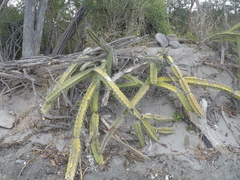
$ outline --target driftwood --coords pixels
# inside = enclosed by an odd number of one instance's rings
[[[208,140],[214,148],[216,148],[219,152],[223,153],[227,153],[228,151],[227,147],[221,142],[217,136],[217,135],[212,128],[210,128],[207,122],[206,111],[207,113],[207,103],[205,99],[202,99],[200,103],[205,114],[205,115],[201,117],[197,117],[197,115],[196,114],[192,112],[188,112],[189,118],[194,125],[201,130],[202,133],[206,136]]]
[[[36,56],[25,59],[17,60],[1,63],[0,64],[0,73],[1,81],[3,82],[6,80],[14,80],[29,81],[30,76],[33,80],[34,84],[41,85],[46,77],[49,72],[55,72],[59,70],[63,70],[67,68],[70,64],[77,63],[81,64],[88,61],[100,61],[106,58],[106,54],[101,47],[96,47],[88,54],[84,54],[84,51],[77,53],[67,55],[47,56]],[[108,44],[116,51],[121,48],[133,45],[145,39],[145,37],[140,38],[133,36],[128,36],[130,37],[121,38],[114,41]],[[24,75],[24,71],[26,71],[28,75],[28,79],[26,76],[26,72]]]

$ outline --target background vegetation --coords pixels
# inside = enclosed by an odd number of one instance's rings
[[[84,6],[86,10],[85,16],[81,21],[77,22],[77,27],[73,32],[69,39],[64,43],[64,47],[60,54],[67,54],[79,51],[93,44],[86,34],[85,29],[89,26],[99,36],[107,42],[112,41],[118,38],[131,35],[142,36],[148,34],[150,38],[159,32],[166,34],[173,33],[177,34],[181,38],[195,40],[200,42],[215,33],[222,32],[228,29],[239,21],[240,17],[240,2],[233,0],[196,1],[184,0],[173,1],[167,0],[121,0],[117,1],[101,0],[52,0],[48,2],[44,17],[44,22],[40,47],[40,54],[48,55],[52,53],[59,39],[66,30],[69,24],[76,15],[79,7]],[[0,62],[8,61],[21,58],[22,54],[24,11],[26,0],[20,0],[16,1],[10,0],[4,8],[0,8]],[[40,9],[40,4],[42,0],[36,0],[35,9],[37,14]],[[0,0],[1,5],[7,0]]]

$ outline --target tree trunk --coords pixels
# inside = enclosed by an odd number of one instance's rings
[[[35,37],[36,38],[34,42],[35,44],[35,50],[34,48],[35,52],[34,55],[38,55],[40,50],[41,41],[42,37],[42,33],[44,21],[45,12],[47,7],[47,4],[48,0],[42,0],[40,3],[40,5],[36,24]]]
[[[36,17],[37,20],[35,25],[34,23],[35,18],[36,0],[25,0],[25,12],[24,16],[23,35],[23,44],[22,57],[25,58],[29,58],[29,57],[38,55],[40,50],[40,46],[41,42],[43,25],[44,21],[44,17],[47,5],[48,0],[42,0],[40,3],[40,5],[38,13],[38,17]],[[36,28],[35,30],[34,25]]]
[[[56,34],[57,26],[58,24],[63,12],[67,9],[71,1],[72,0],[68,0],[63,7],[63,8],[60,9],[57,13],[57,15],[55,19],[54,17],[54,22],[53,22],[51,30],[50,30],[47,42],[44,48],[44,55],[49,55],[53,47],[52,46],[52,42],[57,38],[56,36],[54,40],[54,38],[55,32]]]
[[[22,56],[23,58],[27,58],[32,56],[34,55],[33,46],[34,45],[33,40],[34,42],[33,38],[34,34],[33,35],[34,29],[34,20],[35,8],[36,0],[25,0],[25,12],[24,17],[23,34],[23,39],[22,52]]]
[[[223,27],[224,25],[224,30],[228,30],[230,27],[230,25],[228,23],[228,15],[226,7],[226,1],[228,0],[223,0],[223,6],[222,4],[223,8],[224,16],[224,20]],[[221,59],[220,63],[223,64],[224,64],[225,58],[225,53],[228,49],[228,42],[226,41],[222,41],[221,44],[222,42],[221,47]]]
[[[2,12],[7,5],[7,3],[10,1],[8,0],[3,0],[3,1],[0,6],[0,14]]]
[[[198,0],[195,0],[196,6],[197,6],[197,10],[200,16],[204,15],[203,14],[203,13],[202,9]]]
[[[76,15],[72,20],[65,31],[64,32],[60,38],[57,42],[57,44],[52,53],[53,56],[57,55],[62,53],[64,47],[68,39],[71,38],[71,37],[75,32],[79,23],[84,17],[87,10],[84,6],[81,6],[78,10]]]

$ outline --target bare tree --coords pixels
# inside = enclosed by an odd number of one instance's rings
[[[224,30],[226,30],[230,28],[230,26],[228,22],[228,15],[226,5],[227,0],[223,0],[222,7],[223,7],[224,17],[224,23],[223,21]],[[228,51],[228,42],[226,41],[222,41],[221,44],[221,59],[220,63],[223,64],[224,64],[225,58],[225,53],[227,49]]]
[[[22,57],[25,58],[38,55],[40,50],[40,45],[42,37],[42,31],[44,22],[44,18],[48,0],[41,0],[38,9],[38,13],[35,13],[37,8],[36,7],[36,0],[25,0],[25,12],[24,16],[23,35],[23,44]],[[37,14],[37,16],[35,19],[35,14]],[[35,24],[35,20],[36,18],[36,22]]]
[[[53,51],[52,55],[62,54],[61,53],[68,39],[71,38],[71,37],[75,32],[79,23],[83,18],[84,17],[87,10],[84,6],[81,6],[78,10],[75,17],[72,20],[60,38],[57,42],[57,44]]]
[[[13,24],[9,24],[9,30],[11,33],[11,34],[8,38],[4,44],[4,48],[0,46],[0,49],[2,49],[2,56],[4,60],[14,60],[18,54],[18,53],[21,49],[22,39],[22,25],[15,23],[11,23]]]
[[[197,8],[197,10],[200,16],[204,14],[203,13],[201,6],[199,2],[199,0],[192,0],[193,4],[195,1]]]
[[[48,34],[47,42],[44,47],[44,55],[48,55],[50,52],[52,48],[52,44],[55,39],[58,39],[57,35],[55,34],[57,34],[57,30],[58,24],[62,16],[62,14],[68,7],[71,1],[72,0],[67,0],[69,1],[65,1],[65,5],[59,10],[58,10],[56,18],[52,18],[54,19],[53,24],[50,25],[52,25],[51,30],[48,31],[49,35]],[[50,20],[49,22],[51,22]],[[55,36],[57,37],[54,37]]]

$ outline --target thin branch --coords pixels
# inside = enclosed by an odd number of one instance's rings
[[[50,71],[49,72],[49,73],[51,77],[55,84],[59,85],[58,86],[61,90],[61,92],[63,96],[66,101],[71,107],[73,110],[77,111],[77,109],[71,102],[67,97],[66,93],[64,91],[61,87],[59,83],[55,80]]]
[[[32,82],[32,86],[34,94],[34,99],[35,105],[37,109],[37,113],[40,121],[41,123],[42,117],[42,116],[39,105],[38,101],[37,94],[35,87],[34,80],[35,82],[34,78],[33,78],[30,76],[28,74],[25,68],[23,69],[24,75],[24,76]]]
[[[124,145],[125,146],[136,154],[145,159],[150,159],[149,157],[143,154],[142,153],[131,146],[122,141],[117,135],[113,135],[112,138],[117,141]],[[106,121],[104,118],[101,118],[101,120],[108,129],[112,128],[111,127]],[[108,131],[104,130],[105,133],[108,133],[106,132]]]

